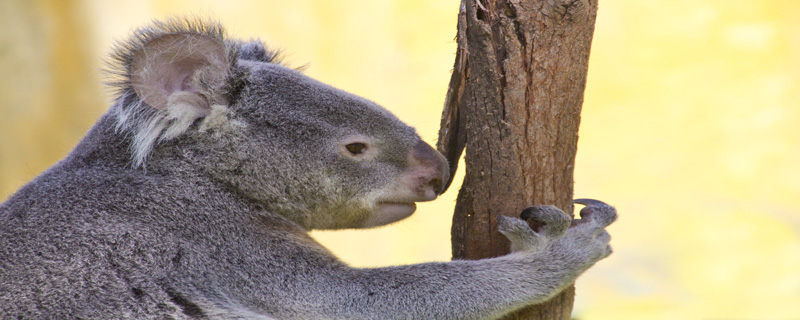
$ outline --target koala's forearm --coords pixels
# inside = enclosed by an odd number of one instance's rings
[[[543,261],[533,256],[521,254],[512,254],[504,257],[474,261],[454,261],[447,263],[431,263],[373,269],[362,269],[355,272],[358,277],[351,289],[356,290],[361,297],[351,297],[351,304],[359,307],[352,309],[363,311],[365,315],[373,314],[381,314],[383,319],[492,319],[524,306],[546,300],[573,282],[576,276],[550,262]]]
[[[578,273],[560,268],[552,261],[544,261],[544,255],[515,253],[503,257],[473,261],[455,261],[444,263],[429,263],[383,268],[338,270],[322,277],[324,282],[306,286],[308,292],[297,293],[308,300],[305,305],[310,307],[307,314],[272,315],[281,318],[369,319],[493,319],[524,306],[543,301],[557,293],[574,281]],[[318,304],[314,301],[329,301],[325,304]]]

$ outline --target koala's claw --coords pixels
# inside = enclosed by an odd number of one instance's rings
[[[603,202],[598,200],[585,198],[580,198],[582,199],[574,199],[573,202],[576,203],[581,204],[585,206],[598,205],[607,205],[607,204]]]
[[[600,228],[605,228],[615,221],[617,217],[616,209],[609,205],[601,201],[592,199],[574,199],[573,203],[581,204],[586,206],[579,213],[581,220],[580,222],[576,221],[572,224],[581,224],[589,222],[594,224]]]

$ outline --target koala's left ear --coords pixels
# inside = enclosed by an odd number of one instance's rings
[[[220,40],[206,35],[189,33],[168,33],[149,40],[133,55],[131,66],[131,84],[137,95],[151,107],[172,113],[179,109],[182,114],[191,113],[196,119],[209,115],[214,104],[224,104],[215,92],[224,87],[229,75],[230,62],[225,44]]]

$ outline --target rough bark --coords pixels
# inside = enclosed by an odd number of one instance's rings
[[[588,60],[597,10],[597,0],[462,0],[457,33],[458,50],[444,109],[437,147],[451,162],[451,176],[455,172],[458,159],[465,147],[466,176],[459,194],[453,219],[452,244],[453,259],[478,259],[508,254],[508,241],[497,232],[496,215],[518,216],[522,209],[535,204],[554,204],[566,212],[572,212],[573,168],[577,145],[579,123],[588,66]],[[507,319],[570,319],[575,289],[571,287],[552,300],[517,312]]]

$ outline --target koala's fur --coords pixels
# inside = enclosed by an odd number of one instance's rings
[[[307,235],[306,230],[369,227],[393,222],[412,214],[415,202],[433,200],[447,180],[447,162],[406,125],[378,105],[316,81],[280,64],[275,53],[256,41],[228,40],[218,24],[190,19],[173,19],[142,28],[117,46],[110,62],[111,86],[118,91],[115,103],[66,158],[0,204],[0,318],[173,319],[205,318],[264,319],[490,319],[553,296],[610,251],[605,227],[615,219],[615,211],[605,204],[585,200],[584,219],[574,221],[553,206],[537,207],[526,215],[545,224],[537,233],[520,219],[502,217],[498,226],[511,239],[513,254],[493,259],[362,269],[348,267]]]

